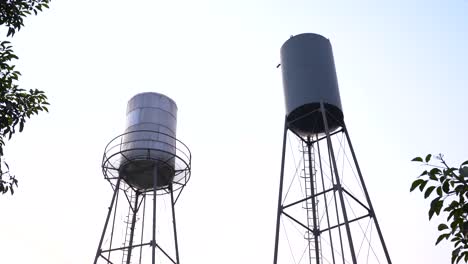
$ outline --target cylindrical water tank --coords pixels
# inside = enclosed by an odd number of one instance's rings
[[[306,33],[294,36],[285,42],[281,48],[281,64],[285,99],[287,115],[287,120],[289,123],[289,128],[302,135],[308,135],[325,132],[323,119],[320,111],[320,102],[323,102],[327,112],[327,119],[330,131],[343,124],[343,115],[332,49],[330,41],[321,35],[310,33]]]
[[[127,106],[127,120],[125,134],[122,144],[122,158],[119,172],[122,178],[129,184],[140,189],[151,189],[153,186],[153,179],[155,172],[157,175],[157,187],[164,187],[169,185],[174,176],[174,169],[176,146],[177,106],[173,100],[166,96],[158,93],[150,92],[137,94],[130,99]]]

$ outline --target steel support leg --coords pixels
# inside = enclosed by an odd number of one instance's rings
[[[338,205],[335,187],[333,187],[334,189],[333,193],[333,197],[335,208],[335,213],[336,213],[338,228],[337,226],[340,245],[342,264],[346,264],[345,255],[343,244],[343,241],[341,229],[341,222],[340,218]],[[331,165],[332,163],[331,155],[328,148],[327,149],[328,159],[328,163],[329,165],[332,184],[332,186],[335,186],[334,180],[333,175],[334,177],[334,171]],[[326,140],[326,135],[325,138]]]
[[[324,198],[325,208],[327,219],[327,226],[329,230],[328,232],[329,234],[330,244],[332,257],[333,263],[333,264],[337,263],[335,261],[334,249],[333,245],[333,241],[330,228],[330,220],[327,201],[328,201],[326,192],[325,194],[324,192]],[[322,186],[323,190],[325,190],[325,186],[324,179],[322,163],[320,149],[320,143],[318,140],[318,135],[316,135],[316,140],[317,150],[319,162],[321,176]]]
[[[352,239],[350,227],[344,200],[342,188],[339,176],[335,158],[329,130],[326,112],[323,101],[320,104],[322,115],[323,120],[325,128],[325,131],[327,139],[328,148],[330,152],[332,158],[333,168],[335,173],[336,183],[336,187],[339,194],[340,202],[342,209],[343,216],[349,243],[350,251],[353,262],[353,264],[357,264],[356,254],[355,251]]]
[[[274,259],[273,264],[277,264],[278,251],[279,239],[279,235],[280,225],[282,210],[282,193],[283,189],[284,169],[285,160],[286,144],[288,125],[286,120],[285,118],[284,129],[283,141],[282,152],[282,158],[280,175],[279,192],[278,201],[277,214],[275,242],[274,255]]]
[[[139,193],[137,190],[135,193],[135,201],[134,206],[132,209],[133,213],[131,227],[130,234],[130,238],[128,248],[127,260],[126,263],[129,264],[130,264],[132,251],[133,247],[134,231],[135,229],[136,219],[138,208],[138,203]],[[131,203],[130,206],[131,208]]]
[[[113,243],[113,237],[115,229],[115,223],[117,212],[116,214],[118,204],[119,196],[120,192],[119,194],[118,192],[114,203],[114,209],[112,226],[111,231],[110,237],[109,250],[111,250]],[[111,251],[109,251],[107,257],[107,259],[110,259],[111,253]]]
[[[366,198],[368,204],[371,212],[370,212],[376,226],[377,231],[384,251],[387,261],[390,264],[392,263],[381,231],[372,203],[362,175],[352,144],[347,130],[346,126],[344,126],[344,130],[351,152],[353,159],[354,162],[363,188]]]
[[[171,204],[172,212],[173,224],[174,240],[175,244],[176,260],[177,264],[180,264],[179,255],[178,245],[177,234],[176,224],[175,211],[175,207],[173,191],[173,187],[172,182],[170,186]]]
[[[156,264],[156,245],[157,247],[156,240],[156,208],[157,188],[157,184],[158,170],[157,172],[158,167],[156,165],[153,172],[153,215],[152,234],[152,244],[151,242],[152,250],[152,264]]]
[[[144,232],[145,215],[146,209],[146,199],[147,195],[146,193],[142,193],[143,205],[142,222],[141,231],[142,229],[141,235],[140,242],[141,246],[143,244]],[[143,263],[142,262],[142,252],[143,248],[142,246],[140,247],[139,264]]]
[[[119,177],[116,184],[113,196],[111,200],[111,203],[108,209],[108,213],[106,219],[104,227],[100,240],[95,258],[94,263],[95,264],[96,264],[99,257],[101,253],[102,247],[102,245],[107,228],[108,224],[114,204],[117,194],[119,191],[120,184],[121,180],[121,178]]]

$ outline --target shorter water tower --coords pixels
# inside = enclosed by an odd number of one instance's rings
[[[390,257],[366,186],[345,124],[331,44],[328,39],[318,34],[307,33],[293,36],[285,42],[281,48],[281,65],[286,111],[284,127],[282,157],[276,225],[274,257],[273,264],[284,263],[309,264],[334,263],[386,263],[391,264]]]
[[[175,214],[175,205],[180,195],[190,178],[191,172],[191,153],[187,146],[176,138],[177,118],[177,105],[172,99],[162,94],[151,92],[137,94],[130,99],[127,106],[126,120],[126,128],[124,133],[112,139],[105,149],[102,162],[102,169],[105,179],[109,181],[113,189],[113,194],[96,254],[94,263],[154,263],[164,260],[170,263],[180,264]],[[160,243],[161,238],[157,240],[156,235],[171,228],[171,242]],[[164,222],[164,218],[170,218],[170,227],[163,227],[157,222]],[[170,212],[161,212],[165,206],[164,202],[170,203]],[[164,247],[172,243],[171,249]],[[153,199],[147,202],[148,197]],[[164,239],[168,240],[165,234]]]

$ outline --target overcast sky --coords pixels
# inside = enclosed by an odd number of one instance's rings
[[[26,19],[25,26],[13,39],[14,49],[20,59],[17,64],[22,74],[20,85],[25,88],[36,88],[46,91],[51,105],[49,114],[43,113],[27,122],[25,131],[6,143],[5,158],[20,181],[16,194],[0,196],[0,263],[73,264],[89,263],[93,260],[112,193],[108,183],[103,179],[100,164],[105,144],[124,130],[126,102],[137,92],[154,91],[168,95],[178,103],[178,137],[192,149],[192,178],[177,205],[177,219],[182,263],[272,263],[283,124],[285,111],[280,70],[276,68],[281,45],[292,35],[307,32],[320,33],[331,40],[345,118],[393,263],[448,263],[452,248],[445,242],[435,248],[437,222],[428,223],[428,204],[421,195],[409,193],[410,184],[422,169],[409,161],[416,155],[444,153],[449,163],[455,166],[468,158],[466,110],[468,79],[468,1],[399,1],[215,1],[83,0],[79,1],[52,1],[50,8],[38,16]]]

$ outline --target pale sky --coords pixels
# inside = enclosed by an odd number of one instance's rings
[[[437,221],[427,222],[428,202],[419,194],[409,194],[410,184],[422,169],[409,161],[414,157],[430,153],[444,153],[449,163],[455,166],[468,158],[465,139],[468,131],[465,112],[468,82],[468,1],[282,1],[159,1],[84,0],[80,1],[52,1],[50,9],[25,21],[25,27],[13,38],[14,50],[20,58],[17,65],[22,74],[20,85],[25,88],[36,88],[46,91],[51,104],[49,114],[43,113],[26,123],[25,131],[8,142],[5,151],[7,161],[19,180],[20,186],[14,196],[4,195],[0,197],[1,218],[0,263],[73,264],[92,263],[112,193],[101,172],[100,164],[105,144],[124,130],[126,102],[136,93],[150,91],[163,93],[175,100],[178,106],[178,138],[189,146],[193,156],[192,178],[177,205],[177,220],[182,263],[272,263],[284,116],[285,112],[280,71],[277,67],[281,45],[292,35],[307,32],[318,33],[330,39],[333,49],[345,118],[393,263],[450,263],[451,246],[447,242],[435,247]]]

